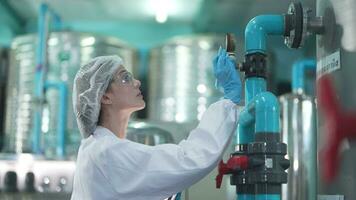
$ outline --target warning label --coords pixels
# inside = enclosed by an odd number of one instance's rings
[[[317,62],[317,78],[319,78],[325,74],[331,73],[332,72],[341,68],[340,59],[340,51],[338,51],[325,57],[321,59]]]

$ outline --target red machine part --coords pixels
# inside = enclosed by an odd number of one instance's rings
[[[238,170],[244,170],[248,168],[248,157],[246,156],[232,156],[227,162],[226,164],[221,160],[218,166],[218,174],[216,177],[216,188],[220,188],[221,186],[222,181],[225,174],[230,174]]]
[[[322,170],[323,177],[326,182],[332,181],[335,177],[337,173],[339,166],[340,159],[339,156],[339,148],[342,141],[347,138],[351,139],[356,137],[356,112],[351,112],[343,110],[337,99],[337,97],[334,89],[332,86],[332,81],[330,75],[325,75],[318,80],[317,91],[317,97],[320,110],[325,120],[325,129],[326,133],[320,133],[322,134],[326,134],[326,142],[320,153],[320,159]]]

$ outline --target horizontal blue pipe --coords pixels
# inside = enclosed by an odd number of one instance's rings
[[[272,194],[258,194],[260,195],[255,195],[255,200],[280,200],[281,198],[281,196],[280,195]]]
[[[65,136],[67,117],[67,97],[68,93],[67,86],[65,82],[55,82],[47,81],[45,84],[45,88],[46,90],[53,89],[58,90],[60,98],[58,110],[57,132],[57,144],[56,151],[57,157],[59,157],[63,158],[65,155]]]
[[[255,200],[255,195],[247,194],[238,194],[237,199],[238,200]]]
[[[313,59],[304,59],[306,60],[301,60],[294,63],[292,69],[292,89],[293,93],[303,93],[305,89],[305,71],[310,70],[316,70],[316,61]]]
[[[270,35],[283,35],[285,27],[284,22],[284,17],[281,15],[259,15],[261,16],[257,16],[251,20],[250,21],[247,25],[245,31],[245,48],[246,54],[248,54],[258,52],[265,53],[266,51],[266,44],[267,36]]]
[[[279,104],[277,99],[272,93],[268,92],[263,92],[256,95],[252,100],[241,112],[239,120],[239,126],[242,128],[251,126],[252,123],[255,127],[254,133],[269,132],[279,134]]]

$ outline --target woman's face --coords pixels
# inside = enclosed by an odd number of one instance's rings
[[[145,102],[141,93],[140,88],[141,82],[133,77],[131,73],[126,70],[123,66],[120,66],[118,71],[114,74],[113,80],[109,86],[109,87],[105,94],[104,94],[102,103],[107,104],[111,104],[113,109],[118,110],[124,110],[132,112],[143,109],[145,106]]]

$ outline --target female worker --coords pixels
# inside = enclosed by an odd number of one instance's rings
[[[235,103],[239,102],[241,94],[241,82],[232,61],[228,57],[225,49],[220,49],[218,54],[214,61],[214,73],[217,79],[217,84],[224,89],[225,99],[212,104],[205,112],[197,128],[191,131],[189,137],[178,144],[165,144],[154,146],[149,146],[133,142],[125,139],[129,118],[133,112],[143,109],[145,105],[140,89],[140,82],[132,77],[131,73],[126,70],[121,59],[116,56],[105,56],[95,58],[79,69],[75,79],[73,94],[73,103],[79,129],[83,137],[78,154],[72,197],[71,200],[162,200],[175,194],[194,184],[205,176],[216,167],[235,129],[238,115],[238,108]]]

